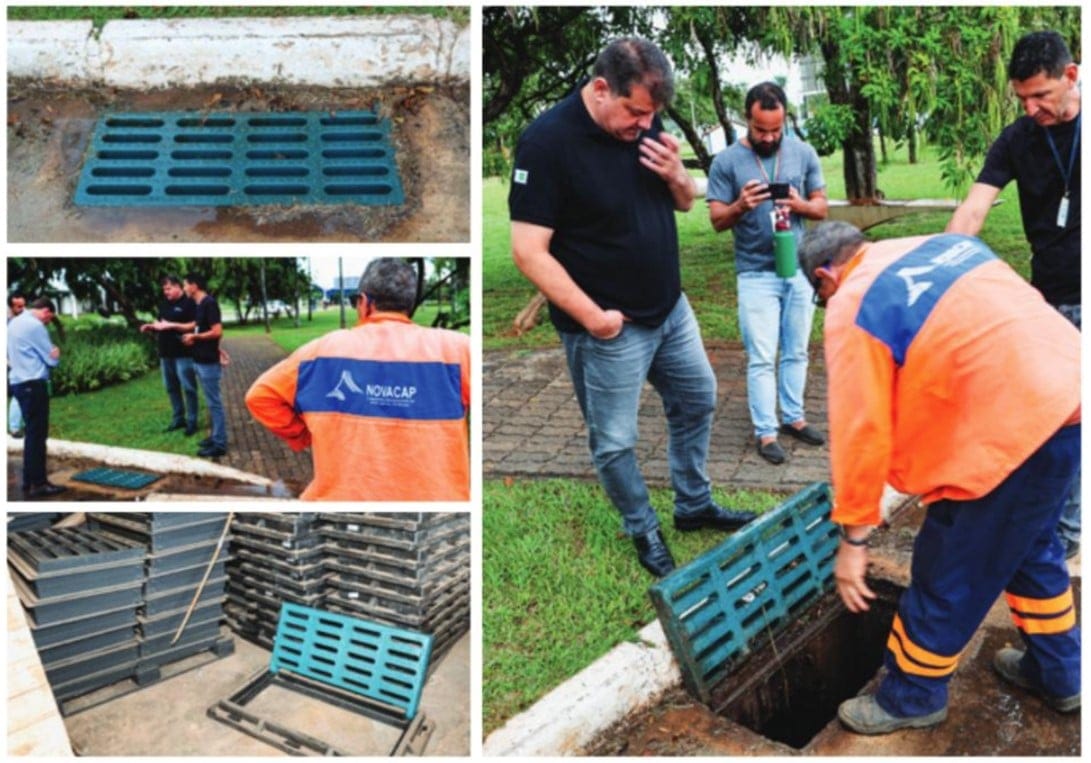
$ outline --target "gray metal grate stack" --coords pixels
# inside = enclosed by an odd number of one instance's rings
[[[282,601],[290,601],[308,607],[320,607],[323,599],[326,572],[323,563],[324,539],[317,529],[317,513],[271,513],[250,512],[235,514],[232,527],[234,558],[229,567],[228,600],[225,608],[229,625],[241,636],[271,649]]]
[[[136,613],[141,602],[146,548],[141,543],[80,527],[64,529],[42,529],[8,534],[8,561],[17,595],[27,611],[32,635],[56,699],[60,702],[132,676],[138,664],[140,644],[136,634]]]
[[[189,512],[89,514],[93,524],[113,537],[124,538],[146,545],[148,554],[143,581],[141,611],[138,617],[140,668],[136,676],[139,683],[157,679],[160,667],[208,649],[220,656],[230,653],[232,646],[229,639],[222,639],[220,631],[227,578],[226,565],[229,550],[226,538],[209,573],[209,566],[217,550],[227,517],[225,513]],[[207,571],[208,575],[184,628],[175,642],[176,635]]]
[[[420,513],[321,513],[321,527],[326,540],[325,566],[328,572],[325,607],[330,610],[429,634],[434,638],[434,656],[442,655],[469,627],[470,597],[470,521],[467,513]]]

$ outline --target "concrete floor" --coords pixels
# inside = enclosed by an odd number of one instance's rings
[[[235,654],[64,719],[74,751],[85,756],[150,755],[191,756],[275,756],[284,754],[275,748],[206,716],[207,707],[231,694],[269,660],[269,651],[235,636]],[[398,734],[374,721],[275,686],[260,695],[250,706],[257,712],[324,741],[360,755],[384,755],[395,743]],[[468,633],[456,642],[436,666],[423,691],[421,710],[436,728],[424,752],[430,756],[468,756],[470,752],[470,639]]]

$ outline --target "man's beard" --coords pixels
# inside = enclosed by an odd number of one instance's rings
[[[778,137],[773,143],[764,143],[757,140],[753,135],[748,133],[748,139],[751,146],[755,153],[762,157],[769,157],[775,155],[778,150],[783,137]]]

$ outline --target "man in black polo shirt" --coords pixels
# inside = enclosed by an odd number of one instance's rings
[[[705,468],[717,384],[703,347],[695,317],[681,289],[675,211],[691,208],[697,189],[680,161],[678,140],[663,131],[657,113],[674,95],[670,63],[654,44],[634,37],[613,41],[598,57],[590,80],[533,122],[518,141],[509,200],[514,261],[526,277],[548,298],[551,318],[562,339],[581,412],[588,426],[590,448],[599,479],[622,518],[624,531],[634,539],[641,565],[659,577],[675,568],[635,457],[638,406],[644,381],[650,381],[662,398],[669,424],[669,465],[675,494],[674,522],[676,530],[735,529],[754,517],[724,510],[713,502]]]
[[[1032,249],[1031,284],[1043,294],[1044,298],[1076,326],[1081,328],[1081,164],[1079,143],[1081,115],[1078,69],[1062,37],[1055,30],[1026,33],[1014,46],[1007,72],[1014,92],[1026,114],[1007,126],[989,149],[984,166],[964,202],[957,208],[946,231],[977,235],[999,193],[1012,179],[1016,180],[1024,231]],[[1057,530],[1069,558],[1079,552],[1081,479],[1077,479]]]
[[[210,414],[212,428],[211,435],[200,443],[198,455],[204,457],[218,457],[226,454],[227,440],[226,422],[220,387],[222,372],[221,368],[219,344],[222,336],[222,320],[218,303],[207,291],[207,284],[203,276],[191,272],[184,278],[184,291],[196,304],[194,333],[182,334],[182,340],[185,345],[192,348],[196,375],[200,383]]]
[[[193,332],[196,316],[196,305],[183,291],[182,283],[175,275],[167,275],[160,279],[164,298],[159,307],[157,321],[141,325],[140,332],[156,332],[158,352],[163,380],[172,408],[172,421],[165,431],[169,432],[184,428],[186,437],[195,434],[198,408],[197,385],[192,349],[183,344],[181,337],[183,333]]]

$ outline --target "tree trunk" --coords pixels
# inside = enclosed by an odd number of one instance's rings
[[[710,36],[711,29],[698,24],[694,29],[696,37],[705,54],[705,58],[710,71],[711,93],[713,105],[718,120],[725,134],[725,144],[729,146],[735,142],[736,138],[734,127],[728,115],[724,102],[717,58],[714,43]],[[707,173],[710,165],[703,165]]]
[[[848,137],[842,142],[843,156],[843,171],[846,193],[850,203],[866,204],[875,201],[877,188],[875,155],[872,135],[870,110],[866,99],[857,91],[851,90],[850,79],[844,74],[837,40],[827,38],[821,46],[825,67],[825,82],[831,103],[850,106],[856,118]]]
[[[693,149],[700,166],[707,174],[711,165],[712,160],[693,124],[688,118],[671,105],[667,109],[667,113],[670,117],[682,130],[687,141]]]
[[[909,164],[914,165],[918,163],[918,135],[915,122],[910,122],[907,133],[908,155]]]
[[[878,128],[878,133],[879,139],[881,160],[884,166],[889,163],[888,148],[885,134],[882,129],[881,124]]]
[[[117,305],[127,324],[130,328],[137,329],[142,325],[143,321],[137,316],[135,308],[130,300],[119,290],[114,282],[100,275],[95,275],[95,281]]]

